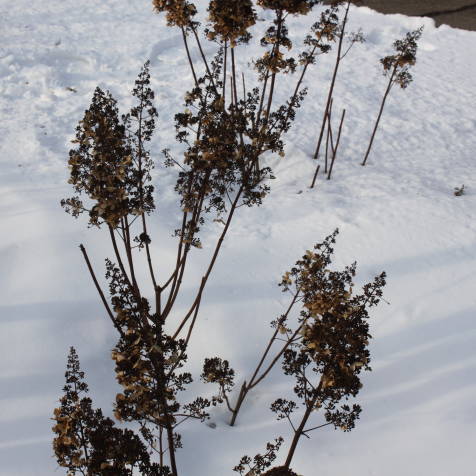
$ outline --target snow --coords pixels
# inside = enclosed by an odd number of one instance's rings
[[[198,325],[189,353],[196,381],[191,391],[212,392],[197,380],[203,358],[216,355],[229,359],[238,374],[237,387],[248,377],[270,334],[269,322],[280,314],[289,301],[276,285],[282,274],[309,248],[339,227],[335,266],[341,266],[357,260],[360,285],[385,269],[388,275],[386,301],[371,316],[373,371],[364,377],[364,387],[357,401],[364,407],[361,419],[351,434],[324,428],[301,442],[292,465],[299,474],[327,476],[423,476],[472,475],[474,445],[476,441],[476,292],[476,210],[475,126],[476,33],[434,25],[433,20],[379,14],[367,8],[351,8],[351,29],[363,28],[368,42],[356,46],[344,61],[335,90],[335,119],[344,107],[348,110],[341,143],[331,182],[319,176],[316,190],[308,189],[315,164],[310,160],[331,73],[332,54],[308,75],[309,95],[287,140],[287,157],[272,164],[277,178],[271,183],[272,192],[260,209],[239,209],[205,293]],[[149,58],[161,125],[154,141],[159,211],[152,224],[163,241],[153,251],[163,269],[170,269],[175,241],[170,236],[179,219],[173,171],[162,168],[160,150],[167,146],[178,152],[174,139],[173,116],[182,107],[184,91],[193,84],[179,35],[152,12],[150,0],[105,0],[29,2],[0,2],[0,215],[2,221],[0,291],[0,476],[43,476],[63,473],[52,457],[50,419],[62,387],[67,348],[76,346],[96,404],[108,410],[118,388],[111,373],[110,350],[116,339],[84,266],[78,244],[84,243],[98,271],[109,252],[104,235],[65,215],[58,200],[69,195],[66,160],[74,130],[97,85],[110,90],[124,109],[130,104],[128,94],[142,64]],[[221,408],[212,413],[216,429],[194,423],[182,428],[184,448],[177,453],[181,474],[203,476],[231,474],[243,453],[253,456],[280,434],[286,439],[281,458],[292,435],[286,423],[276,422],[268,407],[275,398],[290,394],[291,383],[277,369],[249,395],[235,428],[227,427],[228,414]],[[405,91],[391,92],[367,167],[360,166],[386,84],[377,59],[389,53],[392,41],[422,24],[425,28],[414,70],[415,82]],[[204,249],[194,253],[179,311],[188,305],[222,225],[213,222],[203,232]],[[236,52],[250,84],[254,75],[246,64],[261,51],[254,47]],[[291,18],[290,27],[296,44],[311,19]],[[294,85],[280,82],[281,101]],[[465,185],[465,195],[454,197],[453,187]]]

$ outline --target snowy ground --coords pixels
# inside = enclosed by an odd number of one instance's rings
[[[242,380],[248,375],[269,333],[268,322],[281,312],[288,301],[276,285],[282,273],[308,248],[338,227],[341,232],[336,249],[336,266],[358,261],[360,283],[385,270],[389,277],[385,295],[390,305],[382,304],[371,320],[373,371],[367,377],[359,399],[364,411],[355,431],[346,434],[327,428],[301,443],[292,467],[304,476],[422,476],[473,475],[476,437],[476,277],[476,210],[475,126],[476,33],[435,26],[430,20],[380,15],[366,8],[351,9],[351,28],[362,27],[368,40],[345,58],[336,92],[335,111],[346,106],[348,118],[332,182],[319,179],[317,190],[308,189],[314,165],[310,158],[330,75],[331,55],[309,74],[310,93],[288,138],[287,157],[276,164],[271,196],[260,209],[240,209],[205,294],[198,329],[190,352],[197,375],[203,356],[219,355],[230,360]],[[51,454],[51,415],[62,387],[66,353],[71,344],[77,348],[96,403],[108,409],[116,389],[109,356],[115,338],[84,267],[77,244],[84,242],[98,267],[109,252],[104,237],[63,214],[58,201],[68,195],[66,160],[72,134],[97,85],[111,90],[122,106],[128,107],[128,93],[142,64],[149,58],[161,121],[156,139],[159,215],[154,225],[165,238],[160,256],[169,263],[174,242],[168,238],[178,218],[172,171],[161,168],[160,149],[174,146],[173,114],[178,111],[191,80],[178,34],[151,12],[150,0],[55,0],[36,2],[0,0],[0,262],[0,476],[43,476],[62,473]],[[275,422],[268,405],[290,387],[277,370],[250,398],[235,429],[226,425],[227,414],[222,409],[213,414],[216,430],[196,423],[184,428],[184,447],[178,454],[181,473],[188,476],[226,476],[244,453],[253,455],[281,433],[289,443],[291,430],[282,422]],[[360,165],[385,84],[377,60],[389,52],[392,41],[423,22],[425,27],[413,83],[406,91],[393,90],[367,168]],[[204,231],[204,250],[195,253],[181,306],[185,306],[193,292],[194,276],[201,275],[220,224],[215,224]],[[466,195],[454,197],[453,187],[466,185]],[[291,25],[304,32],[303,20],[292,19]],[[238,50],[241,66],[250,59]],[[246,54],[257,55],[260,50],[247,48]]]

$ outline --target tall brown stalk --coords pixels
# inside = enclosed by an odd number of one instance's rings
[[[413,80],[413,78],[409,71],[412,66],[416,64],[417,42],[421,37],[423,30],[423,26],[418,29],[407,33],[405,37],[401,40],[397,40],[392,44],[396,52],[392,55],[386,56],[380,60],[384,70],[384,75],[390,77],[383,97],[381,102],[378,115],[372,133],[368,147],[361,165],[365,166],[369,156],[382,115],[384,107],[390,92],[395,84],[399,85],[402,89],[406,89]]]

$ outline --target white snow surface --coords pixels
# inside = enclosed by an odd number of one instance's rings
[[[189,354],[195,381],[187,395],[209,395],[215,390],[198,379],[204,357],[218,355],[229,360],[237,372],[237,387],[249,376],[270,334],[269,322],[281,313],[290,300],[277,286],[281,276],[306,250],[339,227],[335,267],[358,261],[358,285],[368,281],[385,269],[388,275],[385,300],[371,315],[373,372],[364,375],[364,387],[356,400],[364,409],[355,429],[348,434],[327,427],[302,440],[291,467],[304,476],[424,476],[473,475],[476,438],[476,217],[476,120],[476,33],[444,27],[435,28],[433,21],[396,15],[384,16],[369,9],[351,7],[351,29],[363,28],[368,42],[356,46],[343,62],[336,87],[334,117],[347,108],[342,141],[331,182],[319,175],[317,189],[308,189],[315,164],[311,159],[333,65],[333,54],[324,57],[308,74],[309,94],[286,141],[286,158],[268,158],[277,178],[271,182],[272,191],[260,208],[239,209],[206,290]],[[42,2],[0,0],[0,259],[0,476],[43,476],[64,473],[52,455],[52,412],[61,393],[68,347],[76,346],[95,404],[109,413],[117,389],[109,354],[116,338],[85,267],[78,245],[84,243],[100,276],[104,258],[111,254],[105,234],[67,216],[59,206],[60,199],[74,194],[67,184],[67,157],[74,131],[97,85],[112,92],[124,112],[131,102],[129,93],[142,64],[150,58],[152,80],[161,121],[153,143],[158,210],[150,225],[156,237],[152,249],[162,278],[171,268],[176,239],[170,236],[179,218],[179,203],[174,191],[175,171],[164,168],[160,150],[169,146],[177,155],[181,150],[174,140],[173,115],[183,109],[183,96],[192,83],[180,35],[153,12],[150,0],[50,0]],[[292,435],[286,421],[276,421],[268,406],[279,396],[292,396],[292,382],[278,369],[249,395],[235,428],[227,427],[228,413],[222,408],[211,411],[215,429],[193,422],[182,427],[184,448],[177,453],[180,474],[191,476],[230,476],[242,454],[255,455],[277,436],[286,438],[278,462],[283,460]],[[367,167],[360,166],[386,84],[377,59],[391,52],[391,42],[424,23],[425,27],[414,72],[415,81],[405,90],[392,90]],[[222,225],[211,222],[202,232],[203,250],[194,251],[175,319],[189,305]],[[247,63],[261,52],[260,46],[237,49],[238,62],[250,86],[256,78]],[[312,18],[290,18],[290,29],[297,50]],[[287,98],[296,79],[278,79],[279,101]],[[465,184],[466,194],[456,198],[453,188]],[[213,54],[213,45],[206,45],[206,54]]]

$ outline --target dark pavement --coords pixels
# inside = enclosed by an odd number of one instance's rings
[[[457,28],[476,31],[476,0],[361,0],[360,4],[368,7],[383,13],[398,13],[410,16],[425,16],[433,18],[437,26],[444,24]]]

